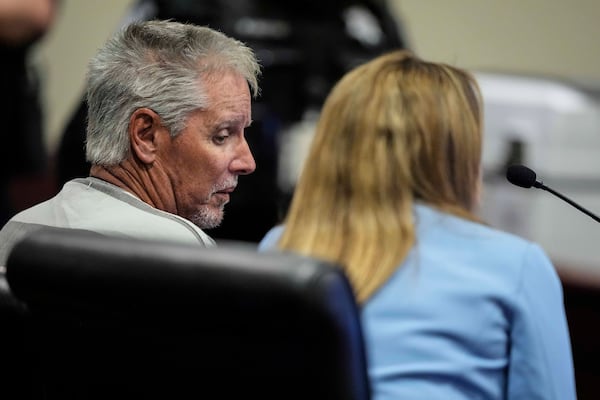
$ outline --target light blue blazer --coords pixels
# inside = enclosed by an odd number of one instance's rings
[[[482,399],[570,400],[576,398],[573,366],[569,335],[564,309],[561,283],[548,257],[538,245],[512,235],[444,213],[423,205],[416,205],[414,213],[417,231],[417,242],[406,259],[386,283],[362,306],[361,317],[365,338],[374,400],[419,399],[467,400]],[[271,230],[259,244],[259,250],[274,250],[284,228],[280,226]]]

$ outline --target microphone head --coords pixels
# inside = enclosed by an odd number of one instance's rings
[[[513,165],[509,166],[506,172],[506,177],[509,182],[515,185],[525,188],[531,188],[532,186],[536,186],[536,173],[528,167],[521,165]]]

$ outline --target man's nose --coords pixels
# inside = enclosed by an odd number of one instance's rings
[[[231,165],[232,172],[236,173],[240,175],[246,175],[252,173],[256,168],[256,164],[247,142],[244,138],[243,143],[240,143],[237,156],[232,162]]]

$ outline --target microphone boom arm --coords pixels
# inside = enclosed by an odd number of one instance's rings
[[[594,219],[595,221],[600,222],[600,218],[581,206],[560,193],[545,185],[541,182],[535,182],[534,186],[541,189],[549,192],[563,200],[587,215]]]

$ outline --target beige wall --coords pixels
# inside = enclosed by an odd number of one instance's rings
[[[402,20],[406,31],[414,48],[421,56],[440,61],[451,62],[464,68],[493,68],[517,72],[536,73],[600,80],[600,53],[597,43],[600,33],[600,1],[594,0],[393,0],[389,1]]]
[[[120,22],[132,0],[61,0],[58,15],[52,28],[38,47],[36,61],[39,65],[42,73],[46,115],[45,122],[48,151],[53,152],[67,119],[81,97],[87,61],[102,44],[114,29],[118,27]]]
[[[596,38],[600,37],[600,0],[388,0],[401,20],[403,28],[414,50],[422,56],[438,61],[446,61],[465,68],[490,68],[600,80],[600,53],[597,49]],[[49,151],[53,151],[64,124],[81,93],[86,63],[96,49],[119,24],[132,0],[62,0],[61,9],[53,29],[39,47],[39,60],[44,74],[47,121],[46,125]]]

